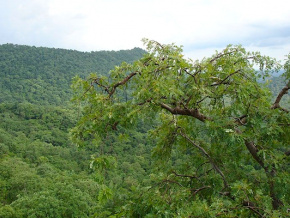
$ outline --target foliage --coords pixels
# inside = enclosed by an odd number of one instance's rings
[[[257,72],[249,65],[253,58],[245,61],[246,53],[240,46],[226,48],[229,54],[218,57],[222,52],[210,58],[194,62],[183,58],[180,48],[174,45],[163,45],[147,40],[148,53],[136,48],[129,51],[109,52],[83,52],[6,44],[0,47],[0,194],[0,217],[187,217],[191,216],[206,217],[253,217],[261,215],[276,217],[288,215],[285,211],[289,204],[287,197],[289,190],[289,156],[284,156],[289,140],[289,130],[283,125],[290,121],[287,112],[289,95],[285,94],[290,62],[286,60],[284,77],[269,79],[268,74],[274,60],[257,54],[255,61],[266,67],[266,72]],[[266,166],[276,171],[272,182],[271,177],[256,159],[252,158],[245,144],[245,139],[253,139],[258,150],[257,154]],[[189,114],[181,115],[185,100],[189,100],[188,109],[197,108],[205,117],[203,121]],[[279,200],[285,204],[273,211],[270,189],[272,183]],[[80,78],[74,77],[75,100],[78,107],[73,107],[68,101],[72,92],[69,87],[72,77],[77,74]],[[241,117],[233,124],[232,120],[245,110],[248,117]],[[81,80],[91,72],[96,72],[87,81]],[[261,85],[259,75],[269,81]],[[231,70],[238,70],[239,66],[243,70],[231,75]],[[271,98],[266,86],[270,87],[274,94]],[[113,70],[114,65],[127,61]],[[170,111],[170,107],[181,110]],[[237,133],[236,129],[240,129],[242,133]],[[224,189],[226,180],[228,188]],[[248,109],[243,110],[246,104]],[[232,62],[236,68],[231,67]]]
[[[258,52],[247,52],[243,47],[230,45],[220,52],[216,52],[212,57],[194,61],[185,59],[182,53],[182,48],[175,45],[163,45],[154,41],[144,40],[148,52],[140,59],[131,64],[123,63],[110,72],[108,77],[92,74],[86,81],[76,77],[74,81],[75,98],[83,109],[81,118],[72,132],[74,142],[86,147],[89,142],[100,144],[113,134],[124,134],[128,131],[136,129],[139,124],[147,123],[151,126],[150,135],[155,145],[152,156],[156,158],[156,168],[151,171],[149,184],[147,186],[135,184],[126,203],[111,211],[120,216],[141,217],[217,217],[240,217],[288,216],[289,209],[289,183],[289,151],[286,150],[289,145],[289,110],[279,104],[289,89],[289,81],[274,99],[265,84],[257,82],[266,79],[282,67],[271,57],[263,56]],[[288,61],[285,65],[287,81],[288,77]]]
[[[1,92],[0,101],[0,209],[0,217],[88,217],[94,215],[110,198],[111,189],[100,183],[93,168],[89,167],[92,155],[100,156],[95,145],[88,146],[84,149],[79,149],[69,140],[69,129],[74,126],[79,115],[79,111],[68,102],[71,95],[70,85],[72,77],[77,73],[84,77],[92,71],[106,72],[116,64],[126,61],[130,62],[141,56],[145,52],[139,48],[128,51],[110,52],[106,51],[89,53],[57,49],[40,48],[7,44],[0,46],[0,88]],[[104,178],[112,180],[116,183],[122,185],[127,173],[120,173],[119,168],[115,168],[115,175],[107,173]],[[128,161],[136,162],[134,158],[127,158],[135,156],[129,144],[126,144],[128,155],[123,157]],[[121,145],[116,151],[123,152],[123,148]],[[109,143],[118,144],[117,140]],[[110,147],[104,147],[105,152]],[[104,209],[101,213],[105,213]]]
[[[0,88],[1,94],[0,99],[0,103],[27,102],[39,105],[61,105],[68,104],[72,93],[70,89],[71,78],[78,74],[85,78],[89,73],[97,71],[104,73],[108,71],[118,64],[124,61],[130,62],[142,56],[144,51],[138,48],[135,48],[131,50],[115,51],[83,52],[62,49],[42,48],[10,44],[0,45]]]

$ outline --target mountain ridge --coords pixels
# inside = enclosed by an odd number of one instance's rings
[[[97,72],[101,74],[105,74],[115,67],[123,62],[132,62],[142,57],[145,51],[139,48],[135,48],[130,50],[110,51],[102,51],[84,52],[73,50],[50,48],[10,44],[0,45],[0,83],[1,89],[0,102],[12,102],[15,100],[18,102],[26,102],[38,104],[50,104],[61,105],[65,102],[68,102],[72,94],[70,88],[72,78],[77,75],[84,77],[88,76],[91,72]]]

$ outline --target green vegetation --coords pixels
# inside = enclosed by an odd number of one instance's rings
[[[90,72],[98,72],[102,74],[106,73],[115,66],[123,62],[131,62],[141,57],[144,51],[138,48],[125,51],[118,51],[82,52],[61,49],[41,48],[10,44],[0,45],[0,84],[1,90],[0,103],[15,102],[28,102],[39,105],[48,105],[46,104],[59,105],[68,104],[72,93],[70,87],[72,78],[77,75],[85,78]]]
[[[147,52],[137,48],[126,51],[81,52],[59,49],[40,48],[7,44],[0,47],[0,217],[193,217],[285,217],[289,215],[289,148],[289,97],[286,93],[289,88],[290,57],[286,63],[284,77],[275,77],[261,83],[257,83],[282,67],[272,59],[256,53],[248,53],[240,46],[231,46],[209,58],[194,62],[184,58],[180,47],[173,45],[162,45],[153,41],[146,41]],[[261,66],[259,73],[253,68],[253,64]],[[75,104],[70,103],[71,96]]]
[[[144,54],[143,50],[136,48],[132,50],[113,52],[105,51],[88,53],[58,49],[40,48],[7,44],[0,46],[0,153],[0,217],[6,218],[11,217],[88,217],[93,216],[99,207],[98,196],[102,188],[95,173],[90,167],[91,155],[95,155],[98,151],[95,146],[89,146],[85,149],[79,149],[70,141],[69,130],[75,126],[80,111],[70,104],[72,93],[70,87],[72,79],[77,74],[84,77],[95,71],[105,73],[118,64],[124,61],[131,62],[139,58]],[[142,151],[130,147],[127,142],[126,147],[130,154],[137,152],[142,156]],[[115,180],[122,179],[127,176],[121,174]],[[130,166],[130,158],[124,157]],[[146,143],[140,135],[140,142]],[[121,145],[117,151],[122,152]]]
[[[0,217],[87,217],[93,212],[92,209],[96,204],[95,198],[98,189],[98,185],[90,174],[88,166],[90,159],[87,152],[79,150],[69,142],[68,131],[75,123],[75,118],[70,112],[72,111],[50,106],[46,107],[23,103],[6,104],[2,103],[0,107],[0,187],[1,193],[0,200],[2,207],[0,207]]]
[[[148,133],[154,143],[153,154],[154,162],[150,171],[144,179],[150,179],[143,184],[135,183],[129,193],[129,199],[116,205],[113,210],[105,204],[102,211],[107,210],[116,216],[135,217],[282,217],[289,215],[289,163],[290,119],[288,111],[280,102],[290,88],[290,56],[285,65],[284,79],[286,83],[274,99],[266,85],[257,81],[268,78],[273,73],[280,70],[281,66],[273,59],[256,52],[248,52],[240,46],[230,46],[208,58],[194,62],[183,57],[181,48],[174,45],[162,45],[157,42],[145,40],[148,53],[132,64],[124,63],[111,71],[108,77],[92,74],[87,80],[75,79],[74,86],[76,93],[75,99],[83,105],[83,115],[72,132],[74,142],[84,147],[89,141],[93,142],[106,141],[109,134],[120,134],[120,136],[147,124],[151,127]],[[94,160],[96,171],[111,170],[113,159],[112,155],[103,152]],[[109,205],[110,200],[119,195],[118,191],[111,186],[112,180],[100,179],[108,195],[103,198]],[[259,71],[255,70],[254,66],[259,66]]]

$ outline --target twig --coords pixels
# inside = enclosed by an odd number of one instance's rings
[[[214,162],[210,155],[205,151],[205,149],[200,146],[190,139],[186,134],[181,131],[180,130],[180,135],[182,136],[189,142],[200,150],[208,159],[217,173],[222,177],[224,184],[224,189],[228,188],[229,186],[222,171],[219,168]]]
[[[224,83],[228,78],[240,72],[242,70],[240,69],[238,70],[237,70],[226,77],[225,76],[225,80],[224,78],[221,82],[212,84],[209,86],[217,86],[223,84],[230,84],[228,83]]]
[[[186,177],[192,179],[198,179],[198,177],[194,176],[186,175],[178,174],[174,171],[172,171],[173,174],[178,177]]]
[[[203,190],[206,189],[211,188],[211,186],[206,186],[196,189],[191,189],[192,195],[195,196],[198,192]]]

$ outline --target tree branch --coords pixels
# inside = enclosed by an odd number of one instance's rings
[[[199,104],[203,101],[208,98],[210,98],[210,96],[206,96],[204,97],[200,100],[195,103],[198,104]]]
[[[196,108],[197,109],[190,109],[182,108],[178,107],[172,108],[166,104],[165,103],[161,103],[160,106],[165,109],[169,111],[171,113],[177,115],[182,115],[191,116],[203,122],[205,122],[207,120],[211,120],[211,118],[210,118],[199,112],[200,111]]]
[[[254,143],[252,142],[248,142],[250,141],[245,140],[245,144],[248,150],[252,156],[259,164],[266,172],[266,173],[268,172],[268,168],[265,165],[263,161],[258,155],[258,150]]]
[[[290,79],[284,88],[282,88],[282,89],[278,95],[274,103],[271,108],[272,109],[274,109],[279,108],[287,113],[290,112],[287,109],[283,108],[280,106],[280,102],[283,96],[288,93],[288,91],[290,88]]]
[[[247,208],[251,210],[253,212],[259,215],[259,217],[265,217],[259,212],[260,208],[256,207],[253,202],[247,201],[243,201],[242,205]]]
[[[178,177],[184,177],[192,179],[198,179],[198,177],[194,176],[186,175],[178,174],[174,171],[172,171],[173,174]]]
[[[182,136],[189,142],[197,148],[207,157],[209,161],[212,165],[216,172],[222,177],[224,185],[224,189],[228,188],[229,187],[228,182],[227,182],[223,173],[219,168],[214,162],[210,155],[205,151],[205,149],[200,146],[190,139],[186,134],[181,131],[180,130],[180,135]]]
[[[118,87],[127,83],[131,78],[137,74],[137,72],[131,72],[130,74],[121,81],[117,83],[114,85],[113,86],[110,92],[109,93],[109,99],[115,92],[117,87]]]
[[[94,83],[103,88],[104,88],[104,90],[108,93],[109,93],[109,89],[108,86],[105,86],[99,82],[100,78],[97,78],[93,80]],[[92,87],[92,84],[91,85]]]
[[[223,84],[227,84],[225,83],[224,83],[228,78],[240,72],[242,70],[240,69],[238,70],[237,70],[226,77],[221,81],[218,83],[211,84],[210,86],[217,86]]]
[[[235,118],[235,123],[238,123],[240,125],[245,125],[247,120],[248,115],[244,114],[246,115],[243,115],[239,117]]]
[[[150,103],[152,100],[152,98],[147,99],[146,101],[136,104],[140,106],[141,106],[147,103]]]
[[[237,51],[237,49],[233,49],[235,50],[225,53],[220,53],[216,55],[218,56],[216,56],[210,60],[210,64],[211,63],[218,59],[222,57],[233,53]]]
[[[205,189],[211,188],[211,186],[206,186],[196,189],[191,189],[191,192],[194,197],[198,192],[199,192]]]
[[[270,195],[272,199],[272,203],[273,209],[277,210],[283,203],[278,197],[275,191],[274,178],[276,173],[274,165],[271,171],[268,166],[266,166],[264,162],[258,155],[258,150],[254,143],[249,141],[245,140],[245,143],[248,150],[252,156],[257,162],[264,170],[267,177],[267,182],[269,186],[270,191]]]
[[[179,185],[180,187],[184,187],[180,184],[181,183],[171,180],[166,179],[161,182],[162,183],[171,183]]]

